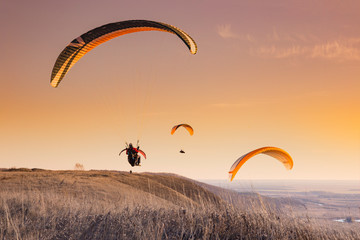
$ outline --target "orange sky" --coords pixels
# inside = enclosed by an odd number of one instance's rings
[[[267,156],[257,156],[242,167],[235,179],[360,179],[360,21],[358,1],[291,1],[196,1],[85,1],[57,1],[4,1],[0,2],[0,26],[3,34],[0,40],[0,85],[0,167],[19,167],[59,169],[72,169],[76,163],[82,163],[86,169],[111,169],[128,171],[130,167],[124,157],[117,156],[125,141],[134,142],[138,139],[148,158],[137,171],[172,172],[196,179],[212,178],[226,179],[229,168],[238,157],[258,147],[275,146],[285,149],[294,158],[294,169],[288,172],[276,161]],[[193,56],[181,41],[171,34],[156,32],[135,33],[112,40],[91,51],[70,70],[57,89],[50,87],[50,74],[56,58],[69,42],[86,31],[104,24],[129,19],[146,19],[164,22],[180,27],[194,38],[198,45],[198,53]],[[173,125],[185,122],[191,124],[196,132],[191,138],[184,130],[170,136],[170,130]],[[182,147],[187,154],[177,153]]]

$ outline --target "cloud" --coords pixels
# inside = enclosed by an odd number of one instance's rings
[[[329,42],[322,44],[315,45],[312,50],[311,55],[312,58],[337,59],[340,60],[360,60],[360,47],[356,45],[356,41],[354,45],[354,41],[350,40],[345,40],[347,41],[337,41]]]
[[[295,57],[299,57],[317,59],[323,59],[339,61],[360,61],[360,41],[352,39],[342,39],[340,40],[334,40],[330,42],[320,43],[305,43],[300,41],[296,44],[292,44],[291,46],[283,46],[287,44],[278,44],[254,46],[250,49],[250,53],[255,56],[266,58],[274,58],[281,59]]]
[[[231,24],[217,25],[217,32],[219,36],[225,39],[234,39],[249,42],[249,51],[251,55],[263,58],[273,58],[277,59],[296,58],[321,59],[332,61],[360,61],[360,38],[341,38],[323,41],[320,37],[312,34],[306,35],[297,33],[291,34],[285,34],[278,32],[274,27],[271,33],[266,34],[262,37],[255,37],[249,33],[245,34],[239,34],[233,30]]]
[[[251,42],[255,41],[254,37],[250,34],[247,34],[243,35],[235,33],[232,29],[231,24],[225,24],[223,25],[218,25],[217,28],[217,32],[219,36],[225,39],[234,39],[245,40]]]
[[[251,49],[252,56],[253,55],[255,55],[260,57],[269,58],[279,58],[277,59],[299,56],[305,55],[304,54],[309,50],[305,47],[298,46],[284,47],[277,47],[273,45],[271,46],[262,46]]]
[[[341,61],[360,61],[360,47],[350,41],[345,39],[346,40],[337,40],[330,42],[314,44],[305,46],[299,44],[286,47],[287,46],[277,46],[273,45],[267,46],[268,45],[258,46],[251,48],[251,54],[259,57],[268,58],[278,58],[278,59],[294,57],[299,57],[317,59],[323,59]]]
[[[226,39],[227,38],[237,38],[237,35],[232,31],[231,26],[230,24],[227,24],[223,25],[218,25],[217,28],[217,32],[221,37]]]

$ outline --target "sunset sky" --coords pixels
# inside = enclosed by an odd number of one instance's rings
[[[277,161],[268,156],[256,156],[239,170],[235,179],[360,179],[360,0],[333,1],[285,0],[266,1],[212,0],[182,1],[133,1],[106,0],[98,1],[0,0],[0,151],[0,168],[18,167],[54,169],[73,169],[76,163],[82,163],[86,169],[131,170],[125,155],[119,157],[118,153],[125,147],[125,141],[135,143],[139,138],[141,148],[147,153],[148,159],[143,161],[142,166],[133,170],[140,172],[170,172],[196,179],[227,179],[230,167],[238,157],[259,147],[275,146],[286,150],[294,159],[294,168],[289,172]],[[162,32],[148,32],[128,34],[104,43],[87,54],[70,70],[57,89],[50,86],[51,71],[60,52],[75,38],[92,29],[104,24],[131,19],[145,19],[163,22],[179,27],[193,37],[198,45],[198,53],[192,56],[183,42],[174,35]],[[171,126],[185,122],[193,126],[195,132],[192,137],[183,129],[179,129],[174,135],[170,135]],[[186,154],[179,154],[180,149],[185,150]]]

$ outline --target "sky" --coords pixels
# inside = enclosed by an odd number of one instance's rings
[[[289,172],[277,161],[267,155],[258,155],[243,165],[234,179],[345,179],[360,180],[360,14],[360,2],[356,0],[335,1],[285,0],[266,1],[210,0],[186,1],[126,1],[110,0],[98,1],[0,0],[0,84],[0,168],[19,167],[53,169],[73,169],[76,163],[82,164],[86,170],[101,169],[127,171],[131,169],[125,155],[117,156],[127,142],[139,143],[148,156],[134,172],[169,172],[196,179],[227,179],[230,167],[237,158],[259,147],[274,146],[286,150],[294,159],[294,168]],[[191,35],[198,45],[197,55],[191,55],[183,42],[174,35],[161,32],[132,33],[109,41],[95,48],[74,65],[57,88],[50,87],[51,71],[60,52],[75,38],[92,29],[104,24],[131,19],[144,19],[164,22],[178,27]],[[182,128],[173,135],[169,134],[173,125],[187,123],[193,126],[195,132],[192,137]],[[187,153],[179,154],[181,148]]]

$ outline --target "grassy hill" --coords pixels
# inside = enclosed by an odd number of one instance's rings
[[[135,173],[108,171],[53,171],[37,169],[2,169],[0,173],[0,239],[360,239],[360,233],[343,229],[333,229],[317,225],[309,219],[305,221],[296,219],[283,210],[292,207],[301,207],[301,204],[294,202],[289,203],[281,202],[254,194],[240,194],[194,181],[174,174],[154,173]]]

